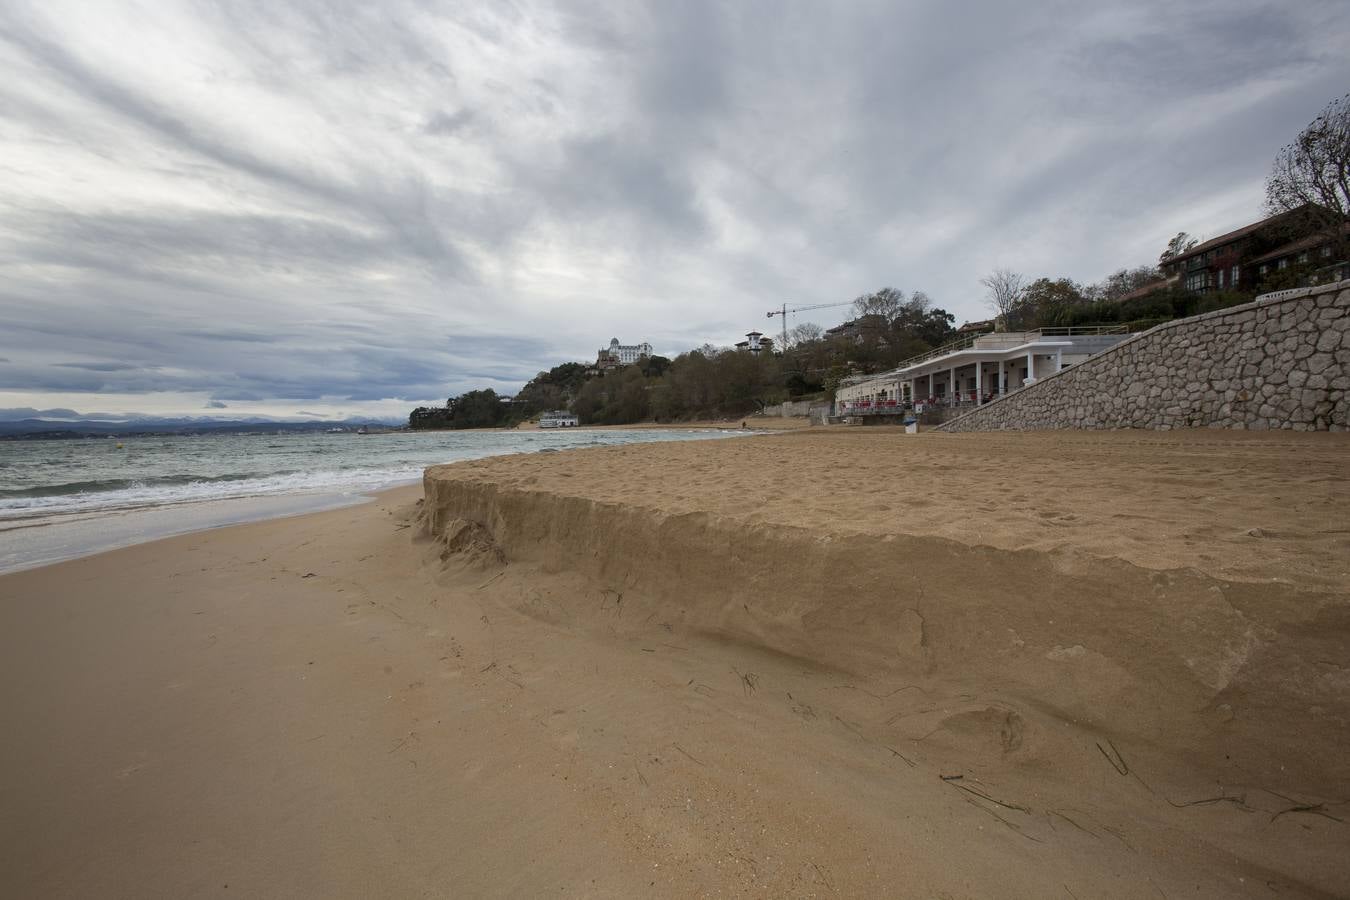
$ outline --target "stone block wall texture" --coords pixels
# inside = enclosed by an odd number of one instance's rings
[[[1261,430],[1350,430],[1350,280],[1328,285],[1281,292],[1244,305],[1166,323],[1127,339],[1109,350],[939,426],[942,431],[957,431],[1209,427]]]
[[[762,415],[778,417],[804,417],[809,415],[812,404],[810,401],[785,401],[779,404],[765,407]]]
[[[773,417],[816,417],[820,414],[820,410],[824,410],[824,415],[828,416],[831,406],[830,402],[812,401],[785,401],[779,404],[767,406],[762,410],[762,415]]]

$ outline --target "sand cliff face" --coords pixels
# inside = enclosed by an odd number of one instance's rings
[[[1006,767],[1052,767],[1075,747],[1128,753],[1156,782],[1195,781],[1342,797],[1350,792],[1350,764],[1342,750],[1350,733],[1350,599],[1335,560],[1346,539],[1344,445],[1257,442],[1180,436],[1173,441],[1026,435],[989,440],[853,433],[519,457],[428,469],[421,525],[454,564],[521,565],[583,581],[532,613],[639,635],[653,626],[740,644],[899,692],[960,698],[927,712],[900,711],[869,724],[877,739],[945,746],[947,758],[984,759]],[[1008,451],[1016,451],[1023,484],[1047,475],[1018,514],[989,500],[986,471],[970,464],[983,454],[992,470],[1004,469]],[[1215,458],[1245,475],[1208,484],[1202,510],[1163,475],[1139,477],[1154,465],[1196,471]],[[914,471],[957,458],[938,484],[879,486],[869,467]],[[1089,519],[1078,542],[1071,531],[1027,524],[1070,503]],[[1255,527],[1245,492],[1262,479],[1286,498]],[[1312,535],[1289,550],[1262,541],[1297,524]],[[1196,529],[1245,536],[1195,545]],[[763,501],[791,489],[792,504]],[[877,495],[894,500],[877,512]]]

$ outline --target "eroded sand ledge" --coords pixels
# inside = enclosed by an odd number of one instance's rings
[[[866,737],[933,768],[975,766],[987,778],[1038,781],[1045,792],[1106,792],[1123,811],[1201,802],[1261,821],[1295,806],[1350,818],[1350,760],[1344,751],[1350,731],[1350,489],[1345,465],[1350,444],[1340,436],[1250,436],[1216,432],[935,436],[834,432],[485,460],[427,470],[421,527],[445,546],[441,557],[451,565],[520,566],[581,579],[586,588],[516,598],[519,610],[640,639],[652,633],[653,621],[668,632],[705,635],[880,686],[873,695],[962,698],[917,715],[923,704],[889,704],[860,726]]]

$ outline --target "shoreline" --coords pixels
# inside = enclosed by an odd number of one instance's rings
[[[513,426],[500,426],[458,429],[446,428],[410,430],[404,433],[471,432],[497,432],[538,431],[568,433],[583,431],[631,431],[654,430],[677,431],[748,431],[774,433],[784,431],[791,431],[811,427],[808,419],[804,417],[781,417],[747,416],[742,418],[723,420],[694,420],[686,422],[655,422],[649,421],[625,424],[594,424],[571,426],[565,428],[543,429],[534,422],[523,422]],[[746,427],[741,429],[742,422],[746,423]]]
[[[877,894],[1075,896],[1329,896],[1349,880],[1343,721],[1350,721],[1350,685],[1317,661],[1347,658],[1345,436],[1112,433],[908,436],[884,429],[817,429],[747,441],[631,445],[473,460],[428,470],[423,484],[381,492],[362,505],[184,535],[0,577],[0,703],[12,725],[0,742],[0,838],[9,847],[0,882],[20,895],[368,894],[373,883],[386,893],[628,896]]]
[[[297,515],[364,502],[374,493],[419,481],[426,464],[440,464],[446,457],[418,465],[415,470],[391,470],[373,480],[369,477],[345,484],[340,480],[320,486],[265,486],[254,493],[243,491],[237,496],[160,499],[130,498],[111,502],[120,492],[63,495],[54,499],[80,499],[86,496],[110,505],[91,503],[52,512],[40,507],[24,512],[7,511],[0,519],[0,534],[6,538],[0,553],[0,574],[27,569],[166,537],[237,524]],[[516,446],[496,448],[494,456],[540,452],[540,440],[552,451],[549,431],[539,438],[527,437]],[[711,432],[733,434],[729,429],[667,428],[654,429],[664,432],[689,432],[689,439],[706,437]],[[645,430],[625,427],[593,429],[606,432]],[[400,432],[367,437],[403,437],[413,432]],[[426,439],[434,443],[440,434],[455,432],[430,432]],[[270,476],[259,472],[253,480],[267,482]],[[565,445],[570,434],[558,433],[559,442]],[[474,429],[475,435],[504,429]],[[231,482],[236,488],[248,482]]]
[[[31,570],[168,538],[235,526],[299,516],[370,502],[376,495],[417,482],[398,482],[377,491],[302,493],[191,501],[129,509],[123,508],[0,520],[0,535],[5,536],[6,548],[0,555],[0,575]]]

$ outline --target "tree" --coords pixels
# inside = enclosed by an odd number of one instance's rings
[[[904,292],[888,287],[884,287],[873,293],[859,296],[853,302],[855,316],[859,319],[870,317],[876,317],[888,324],[895,319],[906,302]]]
[[[1043,277],[1034,281],[1023,290],[1018,312],[1019,318],[1028,327],[1037,327],[1067,324],[1074,309],[1088,302],[1077,284],[1068,278],[1052,279]]]
[[[770,403],[780,401],[785,393],[778,358],[770,354],[742,353],[731,353],[720,356],[715,362],[718,395],[717,412],[724,415],[740,415],[761,410]]]
[[[515,396],[515,407],[524,419],[541,412],[565,407],[567,400],[562,388],[556,384],[531,381]]]
[[[654,378],[659,378],[668,370],[671,364],[671,359],[657,355],[640,358],[637,365],[644,376]]]
[[[910,296],[904,305],[908,311],[921,314],[927,312],[932,306],[933,301],[924,291],[915,291]]]
[[[1331,239],[1338,260],[1346,259],[1350,233],[1346,226],[1350,221],[1350,93],[1330,103],[1294,140],[1277,154],[1266,186],[1267,208],[1273,214],[1299,210],[1314,228],[1323,232]]]
[[[470,391],[458,397],[452,397],[447,402],[447,409],[449,413],[450,427],[457,429],[471,428],[495,427],[501,424],[506,410],[494,389]]]
[[[449,398],[444,409],[419,407],[410,414],[409,426],[414,429],[426,429],[449,428],[455,429],[497,427],[503,424],[509,410],[492,389],[470,391],[463,395]]]
[[[817,393],[824,389],[823,381],[816,375],[804,370],[794,369],[784,375],[784,385],[787,390],[789,398],[794,398]]]
[[[410,428],[414,430],[441,429],[450,427],[448,412],[444,407],[417,407],[410,413],[409,422]]]
[[[577,415],[582,424],[590,424],[602,421],[601,414],[607,402],[605,383],[608,379],[608,376],[589,380],[582,385],[573,401],[571,408],[572,412]]]
[[[1022,275],[1000,267],[980,280],[988,291],[988,303],[1004,321],[1004,327],[1010,330],[1021,326],[1017,316],[1019,302],[1024,289]]]
[[[954,331],[954,316],[942,309],[929,306],[931,302],[924,294],[916,292],[893,324],[898,340],[901,358],[916,354],[949,341]],[[914,342],[923,343],[924,347],[913,347]]]
[[[1170,240],[1166,248],[1160,256],[1158,265],[1162,266],[1171,260],[1189,251],[1197,245],[1197,241],[1183,230]]]
[[[569,404],[587,378],[586,373],[588,367],[582,363],[569,362],[554,367],[548,371],[539,373],[522,387],[515,397],[514,412],[521,417],[527,418],[543,411],[564,408]]]
[[[613,401],[613,407],[610,411],[609,419],[616,424],[638,422],[648,418],[650,411],[648,395],[648,381],[643,371],[636,366],[631,366],[622,371]]]
[[[822,327],[814,323],[806,322],[795,325],[788,333],[789,347],[797,347],[803,344],[820,340],[824,332]]]
[[[1162,280],[1162,275],[1155,266],[1139,266],[1131,269],[1122,269],[1115,272],[1102,281],[1084,288],[1082,292],[1088,298],[1095,301],[1113,301],[1137,289]]]

